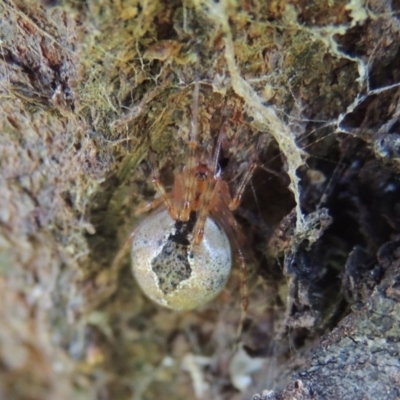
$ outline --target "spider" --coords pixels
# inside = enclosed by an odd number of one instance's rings
[[[252,162],[242,178],[235,195],[231,196],[228,184],[222,177],[218,162],[223,136],[221,129],[213,155],[205,154],[199,150],[197,138],[197,107],[199,92],[199,83],[195,82],[193,114],[188,147],[189,152],[186,164],[181,172],[175,176],[172,190],[168,193],[162,183],[157,169],[152,162],[152,181],[160,196],[147,206],[145,210],[156,209],[156,211],[145,218],[134,230],[131,251],[133,272],[144,293],[158,304],[174,310],[191,310],[206,304],[219,294],[227,282],[232,267],[232,246],[236,254],[240,267],[241,312],[243,321],[248,306],[247,291],[247,270],[245,258],[240,246],[242,235],[233,213],[239,206],[246,186],[256,167],[256,163]]]

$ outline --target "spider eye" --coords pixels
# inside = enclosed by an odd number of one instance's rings
[[[207,179],[208,176],[207,172],[197,172],[196,175],[196,179],[200,180],[204,180],[203,181]]]

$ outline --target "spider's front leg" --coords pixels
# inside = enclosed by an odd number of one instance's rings
[[[216,200],[216,196],[218,196],[217,183],[219,182],[209,173],[207,173],[207,176],[202,184],[198,185],[198,193],[195,194],[200,197],[199,198],[197,221],[196,221],[193,232],[193,242],[196,246],[202,241],[204,234],[204,229],[207,219],[210,215],[211,210],[214,206]]]
[[[197,143],[192,139],[189,143],[189,156],[187,164],[182,174],[183,178],[182,181],[183,201],[183,205],[178,215],[178,219],[182,221],[188,221],[192,210],[192,204],[195,198],[196,184],[196,178],[195,174],[196,166],[196,155]]]
[[[175,206],[171,201],[170,197],[167,193],[164,186],[161,181],[158,170],[150,154],[150,162],[152,173],[152,182],[155,188],[160,195],[161,201],[156,199],[148,205],[148,210],[154,209],[158,202],[159,206],[163,201],[167,209],[169,214],[172,218],[176,220],[178,218],[178,214],[177,210]]]

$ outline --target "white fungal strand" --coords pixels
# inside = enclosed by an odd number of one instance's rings
[[[192,213],[188,221],[173,220],[166,209],[148,216],[133,232],[132,259],[133,272],[139,285],[147,296],[160,305],[176,310],[190,310],[206,304],[219,294],[226,284],[230,274],[232,263],[231,247],[227,235],[209,216],[206,221],[203,240],[198,244],[192,244],[192,233],[196,218],[196,213]]]

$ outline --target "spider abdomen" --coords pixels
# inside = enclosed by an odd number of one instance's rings
[[[196,213],[192,212],[189,220],[185,222],[172,219],[167,210],[163,210],[148,217],[134,230],[132,248],[132,263],[134,275],[145,294],[158,304],[176,310],[188,310],[196,308],[207,303],[219,294],[224,287],[229,277],[232,265],[231,247],[226,234],[209,216],[206,221],[204,231],[204,236],[199,244],[193,244],[193,230],[196,220]]]

